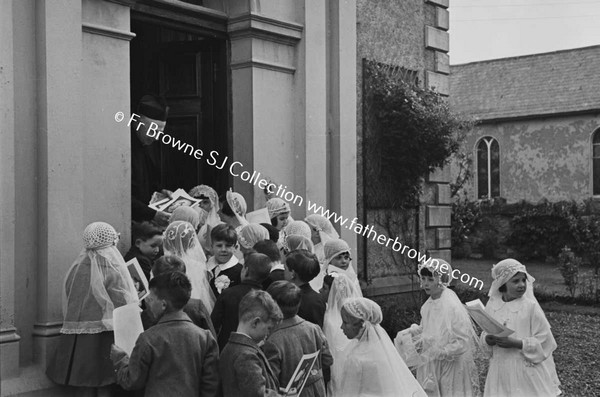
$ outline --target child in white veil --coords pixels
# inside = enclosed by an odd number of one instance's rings
[[[209,284],[206,263],[207,260],[193,227],[189,222],[181,221],[175,221],[168,226],[163,235],[163,248],[166,255],[174,255],[182,259],[186,266],[186,273],[192,285],[191,299],[200,299],[204,304],[209,312],[213,309],[216,300]]]
[[[421,308],[421,325],[414,324],[408,329],[400,332],[394,342],[402,353],[402,344],[410,345],[412,340],[418,354],[414,362],[406,358],[408,364],[417,368],[417,378],[429,397],[442,397],[461,396],[468,397],[480,395],[478,373],[474,358],[479,346],[479,340],[467,310],[453,291],[447,288],[452,280],[452,267],[443,259],[432,259],[417,266],[421,286],[430,297]]]
[[[333,364],[330,368],[331,374],[331,379],[328,385],[329,394],[333,394],[334,390],[339,390],[341,386],[343,366],[344,368],[342,351],[346,348],[350,341],[344,334],[340,327],[342,323],[341,312],[341,308],[343,303],[346,299],[363,297],[362,292],[358,286],[349,278],[345,275],[340,273],[332,273],[324,277],[323,286],[321,293],[327,297],[327,307],[324,318],[323,330],[329,345],[334,360]]]
[[[343,303],[341,311],[343,333],[351,340],[344,352],[342,377],[339,388],[333,391],[332,397],[356,397],[360,396],[385,397],[399,396],[416,397],[426,397],[427,395],[412,374],[396,350],[385,330],[379,325],[383,319],[381,308],[374,302],[366,298],[350,298]]]
[[[557,345],[552,333],[550,325],[533,293],[533,284],[535,280],[527,271],[525,266],[513,259],[504,259],[492,267],[493,280],[489,293],[490,298],[485,309],[487,313],[515,332],[507,337],[498,337],[481,332],[482,344],[491,358],[485,386],[484,397],[553,396],[561,394],[552,354]]]

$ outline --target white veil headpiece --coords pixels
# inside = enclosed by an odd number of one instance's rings
[[[247,204],[244,198],[241,194],[234,192],[231,189],[226,192],[226,200],[239,223],[242,227],[250,223],[245,218],[247,211]]]
[[[317,214],[311,214],[306,217],[304,221],[308,224],[318,232],[322,244],[331,239],[339,239],[339,235],[335,229],[330,221],[325,217],[321,215]]]
[[[264,226],[257,224],[248,224],[242,228],[238,235],[238,239],[241,246],[247,249],[251,249],[256,243],[260,241],[269,239],[269,235],[268,231]]]
[[[525,296],[526,297],[537,302],[537,301],[534,295],[533,286],[535,279],[527,272],[526,267],[516,260],[509,258],[499,262],[492,267],[492,276],[493,280],[488,295],[490,296],[490,300],[502,299],[502,294],[499,290],[501,286],[505,284],[515,275],[520,272],[526,274],[527,280],[527,286]]]
[[[95,222],[86,227],[83,234],[84,248],[68,271],[65,280],[63,294],[63,311],[64,319],[61,333],[68,334],[92,334],[113,330],[113,322],[112,315],[115,308],[131,303],[138,303],[138,297],[136,289],[130,274],[126,267],[124,259],[116,247],[119,236],[112,226],[103,222]]]
[[[186,266],[186,273],[190,280],[192,286],[191,299],[201,299],[210,312],[214,306],[215,298],[208,281],[208,273],[206,263],[206,257],[197,237],[196,233],[193,227],[189,222],[181,221],[175,221],[168,226],[163,235],[163,247],[166,255],[174,255],[182,259]]]
[[[343,352],[344,369],[341,382],[333,395],[348,397],[363,395],[395,396],[401,391],[402,396],[410,396],[427,397],[425,393],[398,353],[386,332],[380,325],[383,318],[381,309],[378,304],[366,298],[348,298],[341,308],[354,318],[363,320],[363,332],[351,341]],[[355,366],[351,363],[364,363],[364,367],[369,370],[368,377],[360,372],[356,374]]]
[[[201,217],[201,221],[202,225],[198,234],[198,238],[201,243],[203,248],[207,251],[211,249],[211,243],[210,234],[212,229],[219,224],[223,223],[218,215],[219,205],[219,200],[218,195],[214,189],[207,185],[199,185],[189,190],[189,195],[195,198],[205,197],[209,199],[211,204],[211,208],[205,216],[203,215],[200,207],[196,208]]]
[[[340,327],[342,323],[341,312],[341,308],[345,300],[352,298],[358,298],[363,296],[361,290],[354,281],[350,279],[347,275],[340,273],[331,273],[330,275],[333,279],[328,298],[327,307],[324,318],[323,330],[332,352],[334,356],[334,366],[337,366],[335,356],[345,348],[349,342],[348,338],[344,335]]]

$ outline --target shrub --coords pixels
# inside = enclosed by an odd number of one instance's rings
[[[559,269],[563,278],[568,291],[573,298],[576,292],[579,280],[578,278],[579,274],[579,270],[581,263],[581,258],[577,257],[569,248],[565,246],[561,251],[558,257]]]

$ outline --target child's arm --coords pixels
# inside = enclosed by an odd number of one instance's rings
[[[282,358],[281,353],[275,344],[271,341],[267,340],[261,348],[263,351],[268,361],[270,366],[273,371],[275,377],[279,380],[279,376],[281,372],[281,366]]]
[[[150,366],[152,362],[151,351],[149,344],[145,341],[144,334],[141,334],[136,342],[135,346],[130,357],[120,348],[113,344],[111,350],[111,358],[116,373],[117,383],[127,390],[134,390],[143,388],[145,386]]]
[[[219,369],[218,365],[219,353],[219,348],[215,339],[211,334],[207,333],[206,351],[204,353],[204,358],[202,372],[200,379],[200,395],[209,397],[218,395],[219,383]]]
[[[257,354],[240,354],[234,362],[232,370],[234,375],[234,379],[237,381],[239,390],[243,393],[240,397],[263,397],[267,395],[266,380],[262,372],[262,368],[260,359]]]
[[[333,357],[329,348],[327,340],[325,336],[321,330],[319,329],[320,334],[321,338],[320,339],[322,342],[320,355],[321,357],[321,363],[322,369],[329,367],[333,364]]]
[[[222,321],[224,313],[223,300],[222,295],[218,295],[215,305],[212,312],[210,316],[213,326],[217,335],[219,334],[222,325]]]
[[[532,308],[529,320],[530,324],[531,336],[522,339],[522,346],[521,353],[526,359],[528,361],[536,364],[542,362],[548,358],[556,348],[557,346],[556,342],[552,334],[550,326],[541,308],[537,303]]]

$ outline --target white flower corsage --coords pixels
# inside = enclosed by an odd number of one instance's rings
[[[219,294],[221,293],[223,289],[228,288],[231,282],[231,281],[227,275],[221,275],[216,278],[214,283],[217,290]]]

